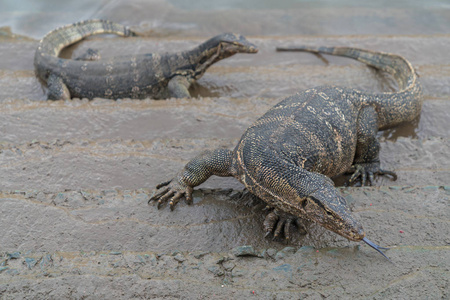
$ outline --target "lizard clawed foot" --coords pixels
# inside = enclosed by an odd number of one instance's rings
[[[101,59],[101,57],[98,50],[96,49],[88,48],[85,53],[84,53],[76,58],[74,59],[77,60],[92,61],[96,61]]]
[[[176,205],[183,196],[185,197],[188,204],[192,204],[192,194],[193,190],[192,188],[181,183],[175,178],[171,180],[158,184],[152,194],[148,202],[149,203],[152,201],[157,201],[157,207],[159,210],[164,202],[169,201],[169,205],[171,210],[175,210],[174,209]]]
[[[294,216],[280,211],[275,209],[267,215],[263,224],[264,229],[266,238],[272,231],[274,240],[281,235],[282,231],[287,242],[291,239],[290,230],[291,224],[295,224],[301,234],[306,234],[306,231],[300,221],[300,219]]]
[[[381,169],[379,166],[379,163],[368,163],[366,164],[356,164],[353,168],[353,173],[349,180],[348,179],[347,185],[351,185],[356,182],[357,178],[361,180],[361,186],[365,186],[367,181],[370,186],[374,183],[374,175],[388,175],[392,176],[393,181],[397,180],[397,176],[395,172]]]

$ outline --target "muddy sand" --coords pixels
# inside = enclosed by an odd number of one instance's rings
[[[34,75],[33,58],[38,40],[33,36],[15,35],[5,28],[0,31],[0,190],[0,299],[316,299],[449,299],[450,257],[450,54],[450,35],[441,32],[442,17],[449,11],[430,8],[426,13],[436,17],[428,31],[420,31],[422,25],[408,26],[416,15],[390,11],[391,31],[382,36],[383,25],[375,33],[367,23],[356,35],[350,35],[351,27],[340,26],[339,18],[330,17],[321,36],[319,26],[304,27],[305,33],[279,32],[261,35],[270,19],[241,29],[261,49],[257,55],[237,55],[214,66],[192,87],[193,99],[145,100],[94,100],[46,101],[45,91]],[[242,193],[243,186],[233,178],[211,178],[197,189],[191,207],[182,201],[172,213],[168,207],[157,210],[154,204],[147,204],[151,190],[156,184],[171,177],[191,158],[203,150],[221,147],[233,148],[246,128],[281,98],[302,89],[324,84],[348,86],[374,92],[393,91],[397,87],[389,76],[349,59],[300,53],[275,53],[275,46],[292,44],[347,45],[402,54],[415,66],[424,88],[425,100],[420,120],[380,133],[382,167],[396,171],[399,177],[396,182],[378,177],[373,187],[339,187],[371,240],[390,249],[386,253],[392,264],[366,245],[349,241],[314,224],[305,222],[306,236],[296,233],[289,244],[263,236],[264,204]],[[148,36],[128,39],[97,37],[81,42],[62,53],[66,57],[76,56],[89,48],[97,48],[104,56],[190,48],[209,37],[212,21],[200,13],[184,13],[166,8],[165,13],[180,23],[198,21],[202,26],[178,29],[156,22],[154,36],[143,23],[135,27],[148,32]],[[344,15],[344,20],[367,15],[383,20],[381,9],[367,8]],[[106,9],[99,16],[124,21]],[[321,10],[310,7],[311,12],[333,15],[331,10]],[[229,24],[235,24],[230,10],[224,10]],[[341,186],[345,178],[337,178],[336,184]]]

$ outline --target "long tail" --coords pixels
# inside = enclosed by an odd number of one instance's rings
[[[398,83],[399,91],[392,93],[384,93],[380,95],[372,95],[370,98],[379,104],[382,110],[389,106],[389,112],[382,112],[380,123],[380,129],[391,127],[403,122],[410,121],[417,117],[420,113],[423,101],[420,83],[413,67],[409,61],[399,55],[362,49],[347,47],[325,47],[303,46],[294,46],[292,47],[279,47],[276,51],[300,51],[317,53],[321,53],[352,58],[371,66],[390,73]],[[398,98],[396,102],[394,98]],[[397,105],[402,107],[394,107]]]
[[[122,36],[133,36],[136,34],[130,30],[126,26],[109,21],[103,20],[87,20],[84,21],[60,27],[48,33],[40,42],[38,48],[38,52],[54,56],[58,56],[61,50],[65,47],[79,41],[84,38],[92,35],[105,33],[110,34],[116,34]]]

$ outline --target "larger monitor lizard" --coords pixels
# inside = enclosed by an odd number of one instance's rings
[[[354,169],[350,181],[354,181],[359,178],[364,185],[367,180],[372,183],[374,176],[388,174],[396,178],[396,173],[380,169],[379,152],[379,143],[376,136],[377,132],[414,119],[420,115],[423,99],[421,87],[413,67],[406,59],[397,55],[345,47],[299,47],[278,50],[298,50],[350,57],[392,74],[398,83],[400,90],[395,92],[372,94],[349,88],[329,86],[322,86],[305,90],[284,99],[272,108],[247,129],[234,150],[220,149],[204,152],[190,161],[173,179],[158,185],[154,195],[149,199],[158,201],[158,207],[164,202],[168,200],[172,209],[183,195],[191,204],[193,188],[208,179],[211,175],[222,176],[233,176],[245,185],[248,190],[271,206],[290,215],[314,221],[327,229],[353,241],[364,241],[381,253],[382,248],[367,240],[362,226],[355,218],[345,200],[330,178]],[[280,218],[273,212],[266,217],[264,228],[268,234],[275,229],[275,233],[279,234],[282,228],[288,228],[293,218]]]

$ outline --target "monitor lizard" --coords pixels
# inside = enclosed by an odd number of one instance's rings
[[[286,238],[289,238],[289,226],[296,217],[308,219],[352,241],[363,241],[385,256],[381,250],[386,248],[380,247],[368,240],[361,224],[353,215],[345,200],[330,178],[352,170],[351,183],[360,180],[363,185],[367,182],[372,185],[375,175],[391,175],[395,181],[397,176],[394,172],[381,169],[379,158],[379,143],[376,136],[377,132],[414,119],[420,115],[423,99],[420,83],[413,67],[407,60],[398,55],[346,47],[292,47],[277,49],[281,51],[305,51],[349,57],[392,74],[399,86],[399,91],[375,94],[365,93],[355,89],[331,86],[321,86],[305,90],[287,97],[273,107],[247,129],[233,151],[226,149],[207,150],[191,160],[173,179],[159,184],[149,201],[158,201],[158,207],[168,200],[172,210],[183,195],[192,204],[192,190],[211,176],[233,176],[245,185],[246,189],[276,209],[267,215],[264,224],[266,234],[274,231],[276,236],[284,229]]]
[[[180,98],[190,97],[189,86],[196,80],[203,76],[208,67],[222,59],[229,57],[237,53],[257,53],[257,47],[246,40],[244,36],[231,33],[223,33],[212,38],[190,50],[165,54],[151,53],[114,57],[106,59],[100,59],[98,53],[90,49],[87,53],[74,60],[57,57],[63,48],[92,35],[108,33],[126,37],[135,36],[134,32],[122,25],[104,20],[87,20],[55,29],[47,34],[39,43],[35,54],[34,63],[37,76],[48,85],[48,99],[55,100],[75,98],[90,98],[99,97],[112,99],[125,98],[143,98],[150,97],[157,99],[172,97]]]

